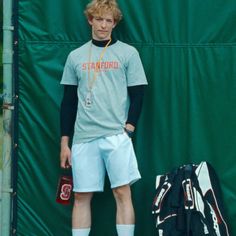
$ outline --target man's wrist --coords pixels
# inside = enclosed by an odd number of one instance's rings
[[[62,136],[61,139],[61,147],[64,147],[69,145],[69,137],[67,136]]]

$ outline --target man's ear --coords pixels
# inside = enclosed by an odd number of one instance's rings
[[[112,28],[115,28],[117,24],[116,22],[115,22]]]
[[[91,26],[93,23],[92,24],[93,17],[90,17],[88,18],[88,22]]]

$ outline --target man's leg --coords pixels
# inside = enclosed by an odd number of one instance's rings
[[[90,231],[91,223],[91,201],[93,194],[92,192],[88,193],[75,193],[74,196],[74,202],[72,214],[72,235],[75,236],[88,236]]]
[[[130,186],[128,185],[123,185],[125,186],[118,187],[113,189],[113,192],[116,202],[117,211],[116,216],[116,224],[118,235],[119,236],[133,236],[134,234],[134,227],[135,219],[134,210],[132,202]]]

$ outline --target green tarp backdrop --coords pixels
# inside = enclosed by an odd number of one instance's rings
[[[203,160],[209,161],[215,169],[220,179],[231,235],[236,235],[236,88],[236,0],[117,0],[125,17],[115,30],[115,37],[134,46],[139,50],[149,83],[145,94],[144,107],[134,140],[140,170],[143,178],[132,187],[137,226],[135,236],[149,236],[156,235],[151,209],[155,185],[155,176],[180,165],[192,162],[197,164]],[[59,84],[66,58],[69,52],[90,39],[90,30],[83,13],[87,0],[17,0],[18,30],[19,43],[18,50],[18,75],[17,88],[19,96],[18,119],[18,143],[17,212],[17,236],[69,236],[71,231],[71,206],[62,206],[55,202],[57,182],[61,171],[59,167],[59,110],[63,89]],[[92,202],[93,214],[92,236],[115,236],[115,204],[107,180],[105,192],[96,194]]]

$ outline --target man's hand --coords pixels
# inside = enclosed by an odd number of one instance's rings
[[[60,160],[60,164],[61,168],[65,169],[70,168],[71,164],[71,151],[68,144],[69,142],[69,137],[65,136],[64,135],[61,139],[61,145]]]
[[[125,131],[129,137],[130,138],[132,138],[134,133],[135,127],[132,125],[127,123],[125,127]]]
[[[128,123],[127,123],[125,127],[127,130],[134,132],[135,128],[134,126]]]

